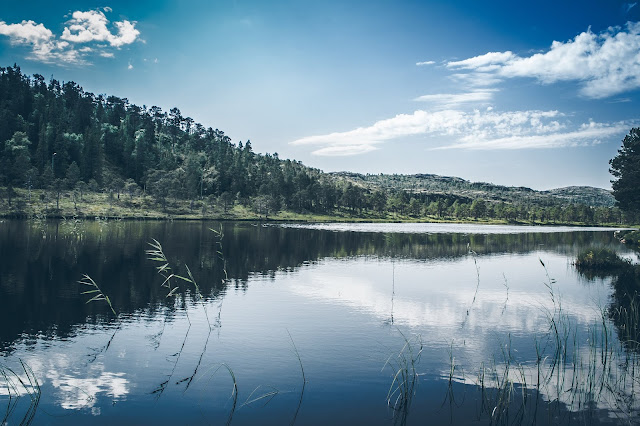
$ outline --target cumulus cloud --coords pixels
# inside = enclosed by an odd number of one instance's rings
[[[126,20],[113,23],[117,30],[117,34],[113,34],[107,27],[108,21],[105,15],[102,11],[95,10],[85,12],[79,11],[73,12],[72,19],[68,21],[69,26],[64,28],[61,39],[76,43],[85,43],[94,41],[103,42],[107,42],[112,46],[117,48],[127,44],[133,43],[141,33],[135,27],[135,23]]]
[[[305,137],[290,143],[294,145],[319,146],[311,153],[322,156],[337,156],[361,154],[378,149],[380,145],[386,141],[405,137],[418,136],[431,137],[441,145],[433,149],[514,149],[553,148],[594,144],[605,138],[624,134],[628,129],[629,123],[599,123],[591,122],[576,126],[561,113],[555,110],[549,111],[532,110],[520,111],[497,112],[490,108],[482,111],[476,110],[469,112],[450,109],[432,112],[419,109],[411,114],[399,114],[392,118],[379,121],[368,127],[361,127],[350,131]]]
[[[83,62],[78,52],[69,48],[69,43],[65,41],[60,41],[56,40],[52,32],[42,24],[37,24],[33,21],[29,20],[16,24],[8,24],[4,21],[0,21],[0,35],[4,35],[9,37],[11,45],[16,46],[27,46],[31,47],[31,51],[27,58],[46,62],[53,62],[57,61],[73,63],[78,63]]]
[[[554,41],[547,51],[523,57],[510,52],[491,52],[463,60],[447,62],[447,67],[458,72],[454,78],[489,82],[492,85],[504,79],[520,77],[534,78],[545,85],[561,81],[576,81],[581,85],[580,94],[590,98],[603,98],[640,88],[640,22],[628,22],[625,27],[611,27],[602,33],[596,34],[588,30],[565,42]]]
[[[37,24],[33,21],[29,20],[30,21],[23,21],[19,24],[7,24],[3,21],[0,21],[0,34],[9,36],[12,42],[17,43],[39,44],[49,42],[53,37],[53,33],[42,24]]]
[[[59,38],[41,23],[37,23],[31,20],[25,20],[20,23],[10,24],[0,20],[0,35],[8,36],[12,46],[27,46],[32,49],[26,58],[48,63],[88,64],[87,57],[94,52],[103,57],[114,57],[113,53],[106,50],[110,47],[117,49],[138,40],[140,33],[135,27],[136,22],[132,22],[125,20],[112,23],[116,32],[109,31],[108,26],[109,22],[102,11],[96,10],[83,12],[79,11],[73,12],[72,17],[68,22]],[[103,8],[104,11],[110,12],[111,8]],[[85,46],[78,47],[81,43]]]

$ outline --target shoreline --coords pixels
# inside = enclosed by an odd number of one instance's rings
[[[415,216],[396,212],[379,212],[365,210],[355,213],[345,209],[335,211],[330,214],[300,213],[284,210],[266,215],[258,213],[247,205],[239,202],[225,206],[206,198],[193,200],[166,199],[161,203],[144,193],[136,194],[89,192],[80,193],[69,190],[55,192],[39,189],[29,191],[22,188],[15,188],[13,196],[0,201],[0,219],[74,219],[87,220],[170,221],[174,220],[187,221],[242,221],[278,223],[419,223],[439,223],[493,225],[558,226],[568,226],[589,228],[594,227],[634,228],[633,225],[609,222],[576,222],[543,220],[528,220],[522,219],[512,220],[484,217],[475,218],[471,217],[460,218],[448,216],[441,217],[430,215]]]

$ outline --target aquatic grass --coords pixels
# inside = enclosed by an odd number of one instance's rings
[[[117,324],[118,324],[113,333],[105,345],[101,348],[96,350],[92,357],[91,362],[95,361],[100,353],[106,352],[111,345],[117,333],[122,326],[122,323],[112,304],[110,299],[102,290],[94,280],[87,274],[83,274],[82,279],[77,283],[88,286],[93,288],[91,289],[80,293],[90,297],[86,302],[86,304],[97,301],[105,301],[108,306],[115,317]]]
[[[7,393],[8,400],[4,415],[0,424],[5,425],[11,424],[10,420],[16,411],[22,397],[26,394],[29,399],[29,404],[19,423],[21,425],[30,425],[33,421],[38,408],[41,396],[41,386],[35,374],[29,365],[20,359],[19,361],[24,376],[18,373],[8,366],[0,363],[0,387],[5,388]]]
[[[182,354],[184,350],[189,333],[191,329],[191,324],[192,323],[188,322],[188,327],[181,345],[180,349],[175,353],[170,355],[176,359],[173,364],[172,369],[166,380],[161,383],[150,393],[156,395],[156,399],[160,398],[170,383],[174,375],[179,361]]]
[[[638,291],[613,299],[619,303],[606,308],[600,307],[596,318],[586,329],[579,327],[564,309],[562,299],[558,292],[556,280],[552,278],[546,264],[540,259],[545,275],[543,284],[547,291],[549,303],[543,303],[541,309],[548,325],[546,329],[534,338],[535,359],[522,361],[512,347],[511,336],[498,346],[498,354],[493,354],[487,364],[484,360],[476,371],[475,380],[461,379],[463,383],[474,384],[478,392],[479,411],[477,420],[491,424],[535,424],[542,421],[555,424],[568,422],[593,423],[604,412],[622,422],[636,424],[640,418],[640,403],[637,392],[640,387],[640,347],[638,335],[640,328],[640,305]],[[464,365],[457,362],[452,343],[449,350],[449,369],[443,373],[443,379],[449,383],[443,404],[449,402],[453,418],[453,405],[458,403],[453,385],[459,369]],[[401,382],[404,373],[400,372],[393,379]],[[389,393],[399,392],[395,384]],[[508,299],[508,284],[505,277],[505,285]],[[401,405],[402,395],[396,404]],[[399,422],[406,421],[406,415]]]
[[[477,254],[471,247],[470,243],[467,243],[467,250],[468,254],[472,257],[474,263],[476,274],[476,286],[473,298],[469,307],[466,311],[465,317],[461,325],[461,329],[464,329],[469,318],[470,311],[471,311],[476,301],[478,294],[480,286],[480,270],[479,266],[477,262]]]
[[[183,394],[188,390],[190,386],[197,374],[200,367],[210,339],[212,329],[209,325],[209,331],[207,335],[203,349],[200,354],[198,361],[191,376],[184,379],[181,381],[186,381],[186,385]]]
[[[298,404],[290,425],[293,426],[295,423],[301,407],[306,386],[307,381],[306,378],[304,368],[300,354],[297,348],[289,330],[287,330],[293,349],[297,359],[300,366],[302,377],[302,381],[303,381]]]
[[[509,286],[508,281],[505,274],[503,272],[504,286],[506,290],[506,296],[501,313],[502,316],[506,310],[508,301],[509,301]]]
[[[148,243],[152,248],[145,251],[149,260],[161,263],[156,267],[157,273],[161,275],[165,280],[161,283],[161,287],[167,288],[168,292],[166,297],[174,296],[179,289],[179,288],[176,284],[174,287],[172,279],[177,277],[172,271],[172,269],[162,247],[161,243],[152,238],[153,242]]]
[[[222,282],[222,285],[228,281],[228,277],[226,265],[226,260],[223,253],[223,247],[224,231],[221,223],[218,230],[211,228],[208,229],[213,232],[216,238],[216,253],[221,261],[223,262],[223,266],[222,271],[224,275]]]
[[[264,406],[268,404],[275,396],[279,394],[279,390],[272,386],[267,386],[259,385],[249,394],[245,401],[240,407],[248,406],[254,403],[262,400],[266,400],[263,405]],[[258,392],[262,387],[266,387],[271,389],[271,390],[259,395],[254,397],[254,394]]]
[[[148,260],[156,262],[156,271],[163,279],[161,286],[167,290],[166,297],[179,297],[181,287],[179,282],[184,282],[193,286],[196,301],[201,303],[207,320],[209,331],[202,350],[192,373],[188,376],[174,382],[178,364],[185,349],[192,325],[188,312],[188,307],[184,310],[189,324],[179,350],[170,357],[174,358],[172,369],[168,375],[151,393],[159,399],[171,383],[179,384],[186,383],[183,394],[188,390],[195,381],[207,377],[209,381],[221,370],[227,371],[232,380],[231,398],[232,404],[226,423],[231,424],[235,411],[239,408],[238,401],[238,383],[234,372],[228,364],[222,363],[211,367],[203,373],[200,372],[213,327],[211,323],[200,287],[188,265],[184,265],[187,275],[180,275],[175,272],[160,242],[153,238],[146,253]],[[119,321],[118,316],[109,298],[89,275],[85,274],[79,282],[92,288],[81,293],[90,297],[86,303],[104,301]],[[260,393],[261,386],[257,386],[249,395],[240,407],[247,406],[262,401],[267,404],[281,392],[274,387],[269,386],[266,392]],[[307,381],[301,356],[291,335],[287,330],[296,357],[300,366],[302,377],[302,386],[300,390],[300,396],[295,412],[291,421],[291,425],[295,424],[297,418],[303,402]],[[222,242],[224,236],[222,227],[218,230],[211,229],[216,236],[216,251],[218,256],[223,262],[223,285],[228,280]],[[216,324],[220,326],[221,304]],[[115,335],[115,331],[105,348],[108,348]],[[155,339],[160,340],[161,333]],[[156,348],[160,345],[157,341]]]
[[[80,293],[84,295],[88,295],[91,297],[86,302],[87,304],[96,301],[105,301],[116,318],[117,320],[118,316],[112,305],[111,301],[107,295],[105,295],[96,282],[87,274],[83,274],[82,279],[77,283],[91,287],[92,289]]]
[[[402,349],[396,354],[391,354],[382,367],[382,372],[388,367],[392,370],[393,377],[386,396],[387,405],[394,411],[394,420],[401,424],[405,424],[415,394],[419,376],[417,368],[424,346],[420,334],[411,339],[398,330],[404,341]]]
[[[210,332],[213,327],[211,323],[206,305],[199,286],[187,264],[184,265],[187,272],[187,277],[174,273],[168,259],[160,242],[152,238],[152,242],[147,243],[151,246],[151,249],[146,250],[147,256],[149,260],[160,263],[155,270],[165,279],[160,286],[167,288],[168,292],[166,297],[177,296],[177,293],[180,288],[177,284],[173,284],[174,279],[183,281],[193,285],[195,292],[196,301],[201,303]],[[189,321],[188,313],[188,309],[184,309]]]
[[[177,381],[175,384],[187,383],[182,393],[184,393],[188,390],[196,377],[200,368],[207,349],[211,334],[214,327],[211,322],[205,301],[199,286],[190,268],[185,264],[187,276],[180,275],[173,272],[173,269],[168,259],[160,242],[153,238],[151,242],[148,243],[151,248],[146,250],[147,258],[152,261],[158,263],[156,270],[164,279],[160,286],[167,289],[167,293],[166,297],[177,297],[180,286],[175,282],[179,280],[193,285],[195,293],[195,300],[201,304],[205,315],[208,328],[208,333],[202,350],[192,373],[188,376]],[[156,387],[151,393],[156,395],[156,399],[160,398],[170,383],[175,373],[178,364],[186,343],[192,324],[188,312],[188,307],[185,307],[185,313],[189,325],[185,334],[180,350],[173,355],[175,358],[172,369],[167,378]],[[216,242],[218,255],[224,261],[222,253],[222,239],[223,235],[221,226],[220,231],[209,228],[217,235],[218,239]],[[220,327],[220,321],[222,305],[220,303],[215,326]],[[225,266],[223,270],[226,279],[227,275]]]
[[[463,367],[456,363],[456,359],[454,355],[453,346],[453,340],[448,348],[449,360],[449,367],[447,381],[447,391],[444,399],[441,405],[442,407],[449,401],[449,408],[450,422],[453,423],[454,406],[458,408],[461,404],[458,404],[454,390],[454,383],[459,380],[455,372]],[[464,372],[462,372],[462,380],[464,383]],[[464,402],[464,397],[463,399],[462,404]],[[404,422],[400,423],[404,425]]]
[[[227,426],[231,424],[234,415],[237,408],[238,402],[238,383],[235,374],[229,365],[225,363],[220,363],[209,368],[203,375],[201,379],[208,375],[207,382],[210,382],[218,372],[222,369],[227,371],[232,381],[232,386],[230,398],[232,402],[232,405],[228,416],[226,422]]]

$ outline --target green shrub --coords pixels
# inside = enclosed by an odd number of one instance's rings
[[[588,271],[593,272],[597,271],[608,272],[619,270],[629,267],[631,263],[629,260],[621,258],[615,251],[605,248],[597,249],[593,248],[581,252],[574,263],[579,271]]]

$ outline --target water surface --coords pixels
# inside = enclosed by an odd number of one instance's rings
[[[571,262],[585,247],[608,247],[637,260],[614,239],[612,229],[420,224],[390,224],[268,225],[245,223],[59,221],[5,221],[0,224],[0,348],[3,364],[19,372],[21,361],[28,365],[41,386],[41,398],[34,418],[35,424],[138,423],[173,424],[266,424],[380,424],[423,424],[426,417],[442,424],[492,421],[482,408],[482,396],[478,391],[478,372],[489,365],[497,372],[510,359],[524,371],[535,365],[549,329],[549,318],[559,305],[577,340],[591,332],[622,296],[610,278],[587,279],[576,272]],[[553,395],[553,387],[536,389],[530,386],[523,388],[540,402],[527,416],[543,413],[535,422],[569,422],[584,419],[584,406]],[[408,340],[419,379],[408,411],[398,413],[387,400],[398,365],[405,357]],[[161,243],[173,272],[186,276],[189,266],[203,299],[190,282],[173,280],[181,288],[170,298],[156,267],[162,264],[148,259],[146,252],[153,238]],[[104,301],[87,302],[86,287],[77,282],[88,273],[112,303],[117,319]],[[590,421],[607,423],[619,412],[598,401],[588,411]],[[26,390],[9,418],[9,424],[19,423],[30,404]],[[605,316],[613,337],[618,336],[615,322]],[[223,232],[221,240],[211,228]],[[6,388],[0,396],[9,401]],[[522,389],[522,380],[511,380]]]

